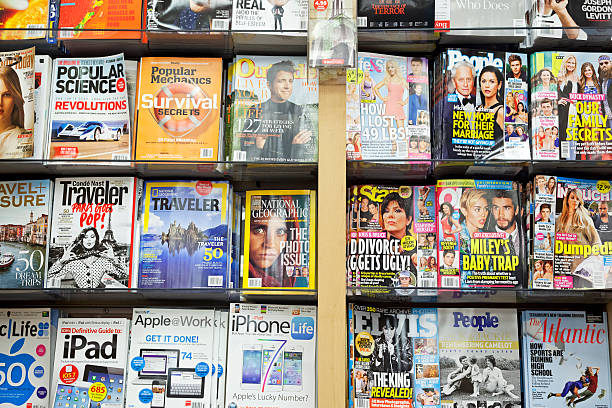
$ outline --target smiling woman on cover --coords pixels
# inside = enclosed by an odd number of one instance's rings
[[[19,136],[25,133],[24,124],[24,100],[22,95],[22,91],[18,75],[10,66],[0,67],[0,158],[16,157],[16,153],[20,153],[20,146],[24,142],[19,140]],[[19,154],[19,158],[24,155]]]
[[[115,286],[120,283],[114,281],[128,278],[128,273],[116,258],[112,247],[107,243],[100,243],[100,237],[95,227],[85,227],[70,246],[64,250],[63,256],[49,268],[48,278],[58,278],[64,281],[73,279],[77,288],[96,288],[105,287],[109,281]]]

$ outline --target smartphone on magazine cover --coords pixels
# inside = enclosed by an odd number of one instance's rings
[[[283,391],[302,391],[302,368],[303,348],[300,346],[292,346],[286,348],[283,353]]]
[[[262,370],[262,346],[259,344],[249,344],[243,345],[242,354],[242,368],[241,389],[257,389],[261,386]]]
[[[262,381],[264,385],[263,391],[282,391],[282,351],[274,347],[264,347],[262,354],[263,364],[263,369],[262,371],[263,377]]]
[[[166,381],[154,380],[152,383],[152,391],[153,395],[151,403],[151,408],[165,408]]]

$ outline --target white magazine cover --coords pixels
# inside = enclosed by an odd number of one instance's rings
[[[33,134],[34,136],[33,159],[42,159],[46,151],[46,141],[47,121],[49,108],[50,88],[50,84],[53,66],[51,57],[47,55],[36,55],[35,60],[34,100],[34,125]]]
[[[126,408],[209,408],[211,404],[209,383],[212,375],[211,369],[213,350],[214,310],[136,308],[133,311],[133,321],[128,365]]]
[[[14,51],[0,52],[0,92],[7,97],[6,102],[3,101],[0,110],[0,159],[14,159],[31,157],[33,153],[34,103],[34,81],[35,49],[33,47],[28,49]]]
[[[306,31],[308,19],[308,0],[260,0],[255,2],[242,0],[233,0],[232,23],[232,30],[273,31],[273,33],[280,33],[286,30],[294,31],[297,30]],[[253,7],[256,3],[257,7]]]
[[[133,223],[135,219],[139,180],[133,177],[98,177],[96,178],[58,178],[55,182],[53,209],[49,242],[48,266],[46,287],[95,288],[129,287],[132,270],[133,236]]]
[[[229,311],[225,310],[220,311],[221,315],[219,328],[220,332],[220,336],[218,344],[218,361],[217,374],[218,378],[217,389],[217,408],[225,408],[225,392],[226,370],[227,349],[228,331],[228,321]]]
[[[93,58],[59,58],[54,60],[51,103],[48,124],[48,158],[53,159],[123,160],[130,160],[132,150],[129,107],[125,68],[123,54],[118,54],[113,56]]]
[[[218,372],[218,346],[220,330],[220,310],[214,310],[213,329],[212,357],[211,361],[210,380],[206,384],[209,389],[208,391],[210,396],[210,407],[215,407],[217,402]]]
[[[125,365],[127,357],[130,320],[122,318],[63,318],[59,320],[53,373],[52,403],[49,408],[123,408],[125,389]]]
[[[227,368],[229,373],[226,380],[225,406],[237,408],[310,408],[316,405],[315,383],[316,373],[315,359],[316,339],[316,306],[272,305],[232,303],[230,307]]]
[[[5,408],[21,407],[26,408],[48,408],[49,389],[51,365],[51,311],[48,307],[40,309],[0,309],[0,381],[0,407]]]

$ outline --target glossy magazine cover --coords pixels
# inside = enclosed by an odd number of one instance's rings
[[[199,31],[204,32],[209,30],[228,31],[230,27],[230,19],[232,8],[232,0],[145,0],[145,6],[147,9],[147,29],[153,31],[171,31],[175,32],[188,31]]]
[[[0,40],[16,40],[45,38],[46,34],[45,30],[48,26],[49,20],[49,0],[20,0],[4,2],[0,9],[0,29],[10,29],[1,31],[0,36]]]
[[[59,9],[59,26],[60,30],[58,34],[60,40],[75,39],[140,39],[142,35],[141,29],[142,15],[142,0],[60,0]],[[78,31],[85,28],[90,31]]]
[[[267,31],[272,31],[276,33],[281,33],[285,30],[297,31],[300,30],[305,32],[307,28],[308,16],[308,0],[264,0],[253,2],[242,0],[233,0],[232,25],[232,30]]]
[[[434,19],[434,10],[436,6],[434,0],[402,0],[391,3],[383,0],[357,0],[358,12],[358,27],[371,28],[420,28],[433,27]]]

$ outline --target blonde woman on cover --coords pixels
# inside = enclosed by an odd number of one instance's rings
[[[0,67],[0,158],[7,158],[24,157],[23,147],[24,141],[19,138],[22,134],[26,133],[24,126],[24,120],[25,116],[24,107],[24,100],[22,95],[22,91],[18,75],[10,66]]]
[[[397,129],[405,127],[406,116],[404,108],[409,99],[404,98],[404,94],[409,90],[409,86],[405,78],[401,77],[401,72],[397,62],[394,60],[387,60],[385,68],[385,78],[374,86],[374,92],[377,97],[385,103],[385,110],[384,115],[394,117]],[[392,139],[392,153],[397,152],[397,141]],[[383,97],[380,91],[384,85],[387,89],[387,95]],[[390,137],[392,127],[390,124],[389,129],[389,135]]]

